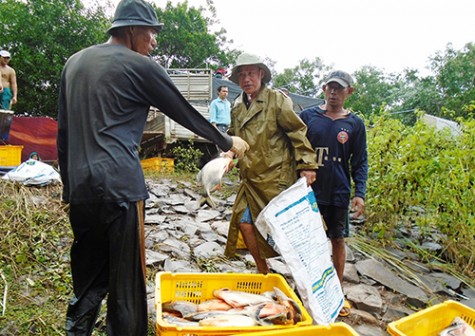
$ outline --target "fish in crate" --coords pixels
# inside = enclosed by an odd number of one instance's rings
[[[169,323],[181,326],[226,327],[241,327],[258,326],[281,325],[294,325],[302,320],[302,313],[299,305],[278,288],[274,287],[274,291],[269,291],[259,295],[226,288],[217,289],[212,292],[214,297],[197,304],[186,301],[175,300],[162,303],[162,318]]]

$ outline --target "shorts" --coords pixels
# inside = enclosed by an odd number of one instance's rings
[[[335,239],[349,237],[349,209],[341,207],[329,205],[319,205],[320,212],[324,219],[327,226],[327,237],[331,239]]]
[[[3,92],[0,93],[0,104],[1,109],[8,110],[10,110],[10,105],[13,95],[12,90],[8,87],[4,87]]]
[[[252,219],[249,206],[247,206],[241,219],[241,223],[245,223],[254,224],[253,220]]]

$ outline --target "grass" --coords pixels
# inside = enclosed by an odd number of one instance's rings
[[[63,335],[64,313],[71,290],[71,280],[69,272],[68,254],[72,236],[67,219],[66,208],[60,201],[60,194],[61,188],[57,186],[51,186],[40,188],[28,187],[1,180],[0,191],[2,201],[0,205],[0,230],[1,234],[0,259],[0,271],[2,275],[2,281],[0,289],[5,300],[0,319],[0,335]]]

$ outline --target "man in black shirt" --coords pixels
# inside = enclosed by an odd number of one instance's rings
[[[213,126],[185,100],[162,67],[147,56],[157,46],[156,35],[163,25],[158,22],[154,8],[142,0],[123,0],[118,4],[112,25],[107,32],[111,35],[109,42],[87,48],[70,57],[62,72],[59,104],[57,141],[60,171],[63,183],[63,200],[70,204],[70,220],[74,236],[74,241],[71,250],[71,262],[74,296],[68,307],[66,325],[67,335],[91,335],[102,301],[107,293],[107,335],[147,335],[147,315],[144,236],[143,231],[144,201],[148,196],[138,153],[140,143],[150,106],[154,106],[185,127],[215,143],[224,151],[232,150],[238,157],[242,157],[248,146],[241,138],[225,135]]]

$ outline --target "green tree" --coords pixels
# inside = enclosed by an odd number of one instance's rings
[[[417,119],[416,115],[416,111],[421,110],[432,115],[440,115],[443,102],[439,93],[437,92],[435,78],[432,76],[427,76],[421,77],[418,70],[410,69],[406,69],[403,74],[398,75],[398,81],[397,86],[393,89],[396,95],[397,94],[395,106],[392,107],[392,113],[397,114],[398,118],[407,125],[413,125]]]
[[[206,0],[206,7],[201,8],[202,14],[206,18],[208,25],[208,30],[211,31],[211,29],[216,28],[217,30],[213,33],[216,37],[216,41],[218,45],[219,50],[217,54],[210,56],[207,60],[208,64],[211,68],[215,70],[220,67],[224,68],[228,68],[230,64],[234,64],[238,55],[242,53],[242,51],[238,49],[232,48],[233,40],[227,38],[227,31],[222,27],[213,0]]]
[[[461,50],[455,50],[451,44],[448,44],[444,52],[438,52],[431,59],[431,66],[435,76],[437,88],[441,95],[444,109],[440,110],[440,116],[452,119],[458,117],[467,117],[464,113],[464,107],[475,101],[475,43],[469,43]],[[473,115],[469,116],[473,118]]]
[[[205,8],[188,7],[188,2],[178,3],[175,7],[169,0],[166,5],[165,9],[157,9],[157,15],[164,24],[164,28],[157,37],[158,47],[152,54],[157,57],[165,67],[172,68],[192,68],[209,67],[211,63],[219,65],[232,59],[226,54],[225,50],[228,44],[232,42],[227,40],[225,35],[226,31],[222,29],[214,33],[210,32],[210,25],[216,23],[214,6],[212,1],[208,1],[208,9],[211,14],[211,18],[205,17]]]
[[[355,79],[354,92],[347,101],[347,105],[350,109],[361,113],[366,116],[377,114],[391,106],[397,101],[394,92],[395,85],[397,81],[393,75],[388,75],[378,68],[371,66],[363,66],[362,68],[356,71],[353,75]]]
[[[96,7],[94,11],[85,9],[79,0],[0,0],[0,20],[3,24],[1,47],[9,50],[12,54],[11,64],[17,72],[18,91],[18,103],[13,107],[17,113],[28,113],[34,115],[41,115],[56,116],[60,74],[63,66],[69,56],[87,46],[105,41],[106,37],[105,31],[108,23],[102,7]]]
[[[0,19],[4,24],[0,47],[11,51],[13,55],[11,65],[16,69],[19,89],[18,102],[14,107],[17,113],[27,113],[33,115],[41,115],[56,116],[60,74],[67,59],[76,52],[91,45],[105,42],[108,38],[106,31],[110,24],[110,19],[111,7],[109,2],[96,2],[87,9],[79,0],[0,0]],[[205,16],[205,8],[188,8],[187,1],[174,7],[169,1],[164,9],[156,9],[160,20],[166,25],[158,37],[158,47],[154,53],[155,57],[160,59],[162,64],[168,67],[225,67],[236,59],[239,51],[229,47],[233,41],[227,40],[226,32],[222,27],[216,32],[210,32],[212,24],[216,26],[218,22],[212,0],[207,0],[209,17]]]
[[[450,43],[447,45],[446,50],[437,52],[434,56],[430,57],[430,67],[433,74],[426,76],[421,76],[417,70],[406,70],[403,74],[399,76],[401,81],[397,91],[399,95],[400,109],[405,110],[422,110],[429,114],[445,118],[454,120],[458,117],[473,118],[474,115],[470,107],[475,101],[475,44],[469,43],[461,50],[455,50]]]
[[[302,59],[297,67],[284,69],[283,73],[275,75],[273,81],[274,87],[285,88],[290,92],[310,96],[316,96],[320,89],[325,75],[329,71],[329,67],[325,66],[320,58],[316,57],[314,60]]]

